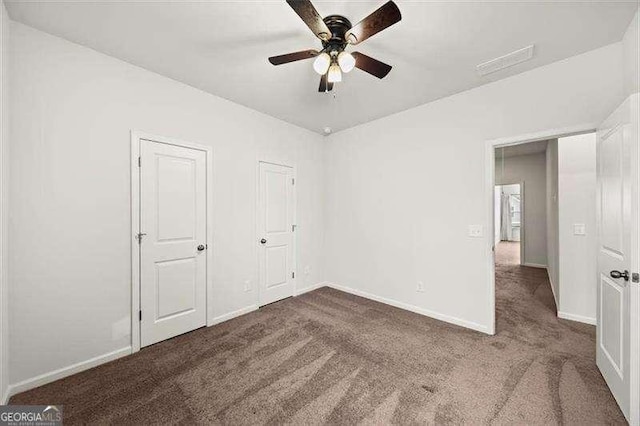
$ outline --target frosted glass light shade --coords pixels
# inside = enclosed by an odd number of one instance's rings
[[[342,51],[338,56],[338,63],[342,71],[343,72],[347,73],[351,71],[355,66],[355,58],[349,53],[345,51]]]
[[[314,69],[318,74],[323,75],[327,72],[331,63],[331,58],[329,54],[324,52],[318,55],[314,61],[313,66]]]
[[[339,65],[334,63],[329,67],[327,79],[329,83],[334,83],[343,81],[342,80],[341,69],[340,69]]]

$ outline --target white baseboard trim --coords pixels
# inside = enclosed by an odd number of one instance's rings
[[[526,262],[521,265],[524,266],[536,268],[542,268],[547,269],[547,265],[534,263]]]
[[[133,349],[129,346],[106,354],[102,355],[65,367],[27,379],[18,383],[9,385],[5,402],[12,396],[25,391],[35,388],[72,375],[89,369],[131,354]]]
[[[558,311],[558,317],[563,319],[575,321],[585,323],[585,324],[596,325],[596,318],[589,317],[563,312]]]
[[[260,308],[259,304],[255,304],[226,314],[215,317],[207,323],[207,326],[212,326],[252,312]],[[300,295],[328,285],[328,282],[320,282],[310,286],[294,291],[294,296],[298,296]]]
[[[491,334],[490,330],[487,326],[466,320],[425,309],[419,307],[383,297],[378,296],[365,292],[348,287],[329,282],[326,285],[326,286],[375,301],[416,313],[445,322],[467,328],[487,334]]]
[[[323,281],[325,282],[320,282],[304,288],[300,289],[296,289],[295,294],[293,295],[298,296],[304,294],[308,292],[313,291],[319,288],[323,287],[328,286],[329,282]]]
[[[212,326],[221,323],[257,310],[260,307],[256,304],[249,306],[232,312],[215,317],[206,326]]]

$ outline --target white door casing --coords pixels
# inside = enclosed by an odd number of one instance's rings
[[[259,305],[262,306],[294,295],[295,275],[294,236],[295,212],[295,187],[294,172],[291,167],[263,162],[259,162],[258,204],[257,219],[259,254]]]
[[[636,301],[632,302],[632,285],[632,271],[637,272],[638,258],[637,238],[638,234],[638,213],[637,209],[638,181],[637,107],[634,118],[632,98],[626,100],[599,128],[597,134],[597,181],[598,267],[596,355],[597,364],[625,416],[630,419],[631,410],[638,410],[637,394],[631,395],[632,375],[637,375],[637,368],[632,369],[632,351],[632,328],[631,315],[638,309]],[[636,399],[634,408],[631,402],[632,397]],[[618,273],[629,274],[627,279]]]
[[[140,341],[142,347],[161,341],[206,325],[207,249],[207,152],[198,149],[141,139],[140,144],[140,231],[143,235],[140,246]]]

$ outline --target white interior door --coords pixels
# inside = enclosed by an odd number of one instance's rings
[[[259,261],[259,275],[260,283],[259,296],[260,306],[294,295],[295,263],[293,242],[294,224],[294,181],[292,168],[268,163],[260,162],[259,169],[259,200],[258,207]]]
[[[206,152],[200,150],[145,140],[140,140],[141,165],[140,172],[140,230],[144,235],[140,247],[141,346],[146,346],[204,326],[206,322],[206,204]]]
[[[631,335],[632,328],[631,313],[638,308],[631,301],[632,270],[636,271],[638,259],[637,244],[638,151],[637,130],[637,109],[634,117],[631,113],[633,106],[628,99],[606,120],[598,131],[597,148],[598,218],[598,288],[597,325],[597,364],[625,416],[630,420],[630,409],[637,410],[637,397],[633,408],[631,389],[632,374],[637,374],[637,369],[632,370]]]

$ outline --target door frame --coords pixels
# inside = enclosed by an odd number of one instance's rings
[[[544,140],[595,132],[599,123],[586,123],[576,126],[545,130],[537,132],[489,140],[485,141],[485,207],[486,217],[484,226],[487,231],[485,235],[485,259],[488,273],[487,280],[489,284],[489,292],[488,296],[489,314],[488,334],[494,335],[496,323],[495,303],[496,299],[495,284],[495,266],[494,249],[495,225],[494,210],[495,166],[495,148],[512,146]]]
[[[297,296],[298,281],[299,275],[298,269],[297,254],[298,215],[297,212],[297,188],[298,184],[297,175],[297,170],[295,163],[292,165],[287,164],[287,161],[281,160],[266,159],[258,158],[256,165],[256,174],[255,221],[255,243],[257,248],[256,253],[256,297],[256,308],[267,305],[261,305],[261,292],[262,292],[260,280],[260,245],[259,241],[262,237],[260,230],[260,219],[258,213],[260,210],[260,167],[261,163],[269,164],[289,168],[292,170],[292,178],[294,179],[293,192],[293,223],[296,229],[292,233],[292,246],[293,254],[292,259],[294,276],[293,279],[293,289],[292,296]]]
[[[525,267],[525,245],[526,233],[524,224],[526,220],[525,215],[525,181],[517,181],[515,182],[505,183],[499,184],[495,184],[494,187],[499,186],[517,185],[521,188],[519,194],[521,198],[520,204],[521,208],[520,215],[520,259],[519,264]],[[495,233],[495,229],[493,229],[494,235]],[[495,210],[494,213],[495,216]]]
[[[213,228],[211,214],[213,210],[213,157],[212,148],[206,145],[188,142],[177,139],[155,135],[140,131],[132,130],[130,135],[131,141],[131,155],[130,159],[131,175],[131,353],[139,352],[141,345],[141,334],[139,316],[138,312],[141,310],[140,290],[141,283],[140,278],[140,247],[137,236],[140,232],[140,215],[141,209],[139,156],[140,158],[140,141],[145,140],[170,145],[204,151],[206,155],[206,242],[207,246],[206,255],[206,298],[205,302],[206,318],[206,326],[214,325],[214,318],[212,310],[213,304]]]
[[[631,357],[630,360],[630,374],[631,378],[630,383],[631,388],[630,393],[630,404],[631,410],[629,419],[629,423],[633,426],[640,426],[640,283],[633,283],[631,279],[630,286],[631,305],[630,332],[631,339],[630,346]],[[632,236],[632,252],[635,251],[636,255],[633,261],[637,264],[631,264],[631,271],[640,273],[640,227],[637,223],[635,226],[635,235]],[[632,186],[635,184],[636,192],[635,197],[635,202],[632,207],[636,212],[635,217],[640,219],[640,170]],[[640,91],[630,96],[630,114],[637,117],[640,112]],[[640,124],[636,120],[635,127],[635,137],[637,146],[635,150],[638,167],[640,168]]]

